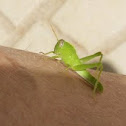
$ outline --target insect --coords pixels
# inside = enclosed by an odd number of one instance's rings
[[[44,54],[48,54],[52,53],[55,55],[51,57],[55,59],[57,58],[61,59],[62,62],[69,68],[70,68],[75,71],[82,77],[91,85],[93,86],[93,93],[99,92],[103,92],[103,87],[101,83],[99,81],[100,76],[103,68],[102,61],[103,54],[100,52],[94,53],[96,54],[91,55],[81,58],[79,58],[74,47],[68,42],[62,39],[59,40],[52,26],[51,25],[52,30],[55,35],[57,39],[57,42],[54,48],[54,50]],[[92,75],[90,73],[87,69],[89,69],[90,68],[97,68],[97,78],[96,78]],[[99,61],[95,63],[90,63],[92,64],[86,63],[86,62],[96,57],[100,57]]]

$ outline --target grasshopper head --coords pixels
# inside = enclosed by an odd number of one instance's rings
[[[65,42],[63,39],[60,39],[55,46],[54,51],[55,54],[61,54],[61,52],[64,46]]]

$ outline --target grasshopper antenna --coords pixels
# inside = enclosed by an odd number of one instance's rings
[[[50,23],[50,26],[57,40],[58,42],[59,40],[55,31],[52,25]]]

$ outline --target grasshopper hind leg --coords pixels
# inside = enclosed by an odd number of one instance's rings
[[[81,63],[84,63],[91,60],[92,59],[97,58],[95,57],[100,57],[100,58],[98,63],[102,64],[97,66],[96,67],[97,81],[96,80],[93,92],[95,93],[96,91],[98,82],[100,78],[101,72],[102,74],[103,67],[102,62],[103,54],[100,52],[98,52],[94,54],[80,59]]]

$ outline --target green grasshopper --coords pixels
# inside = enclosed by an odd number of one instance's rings
[[[103,67],[102,63],[101,63],[103,55],[101,52],[98,52],[92,55],[86,57],[80,58],[78,56],[75,49],[70,43],[65,41],[66,40],[61,39],[59,40],[54,30],[51,25],[52,30],[54,33],[57,39],[57,42],[54,48],[54,51],[52,51],[44,54],[48,54],[52,53],[55,55],[51,57],[55,59],[57,58],[61,59],[62,62],[69,68],[70,68],[75,71],[82,77],[90,84],[93,86],[93,93],[98,92],[103,92],[103,87],[101,83],[100,84],[99,80]],[[96,78],[90,74],[90,73],[86,70],[90,68],[97,68],[97,71],[99,71],[97,78]],[[90,64],[86,64],[86,62],[96,57],[100,56],[98,57],[100,57],[99,62],[94,63]]]

